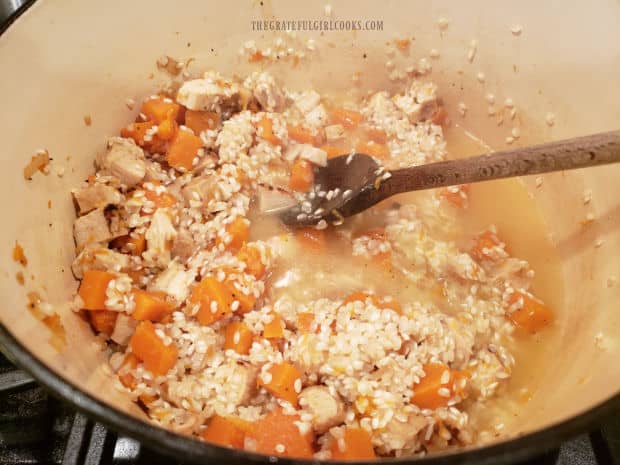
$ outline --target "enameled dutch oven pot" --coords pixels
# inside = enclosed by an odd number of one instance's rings
[[[74,254],[71,229],[74,211],[68,190],[91,172],[95,153],[102,148],[106,135],[113,134],[134,115],[124,104],[129,97],[138,101],[155,90],[161,75],[148,79],[158,57],[164,54],[182,59],[195,58],[192,69],[214,68],[228,75],[245,73],[253,67],[238,56],[238,48],[248,40],[266,42],[274,40],[276,32],[253,31],[251,21],[268,18],[293,19],[327,19],[322,2],[184,0],[176,3],[154,0],[80,0],[42,0],[27,4],[0,38],[0,130],[1,138],[0,207],[3,217],[0,286],[0,343],[11,358],[56,395],[97,420],[179,460],[206,463],[268,463],[268,457],[224,449],[166,431],[146,421],[144,413],[114,387],[104,356],[89,327],[64,305],[77,287],[69,268]],[[441,57],[432,61],[432,75],[451,114],[458,115],[456,104],[466,102],[467,118],[456,118],[447,136],[449,146],[467,131],[493,147],[502,148],[508,129],[487,116],[486,92],[493,92],[498,99],[511,98],[519,110],[522,145],[619,128],[620,119],[620,3],[615,0],[551,2],[528,0],[514,2],[395,1],[332,0],[332,18],[382,21],[382,31],[305,31],[297,35],[316,38],[318,50],[310,63],[273,65],[268,68],[286,85],[336,93],[349,90],[352,72],[360,71],[362,89],[394,88],[385,71],[385,42],[396,38],[413,36],[412,63],[436,48]],[[562,307],[556,309],[559,338],[532,371],[537,387],[531,400],[522,406],[512,432],[491,445],[425,457],[419,463],[452,464],[510,463],[536,455],[597,424],[605,415],[620,411],[620,283],[620,166],[546,175],[539,189],[531,178],[523,181],[544,217],[561,264]],[[56,306],[66,332],[66,344],[54,344],[49,330],[26,309],[27,291],[36,290]],[[26,182],[21,174],[25,165],[38,148],[46,148],[54,160],[52,174]],[[16,239],[23,245],[29,260],[24,287],[14,278],[19,266],[10,257]],[[467,58],[474,38],[478,48],[472,62]],[[584,206],[583,190],[592,189],[592,201]],[[447,29],[440,31],[437,22],[440,17],[450,20]],[[596,220],[585,227],[580,223],[590,212]],[[528,238],[527,220],[517,232]],[[475,78],[481,70],[487,76],[483,85]],[[544,123],[548,113],[554,113],[553,126]],[[60,166],[66,170],[62,178],[54,174]],[[92,116],[92,125],[87,127],[82,118]],[[278,459],[285,464],[302,461]],[[412,459],[391,459],[404,464]]]

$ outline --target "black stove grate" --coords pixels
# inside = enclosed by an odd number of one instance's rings
[[[92,421],[82,414],[76,412],[69,406],[48,395],[30,376],[16,368],[0,353],[0,465],[13,465],[43,464],[50,465],[142,465],[169,464],[174,462],[141,446],[139,442],[113,433],[100,424]],[[616,416],[588,435],[584,434],[562,445],[559,450],[553,450],[526,465],[620,465],[620,417]]]

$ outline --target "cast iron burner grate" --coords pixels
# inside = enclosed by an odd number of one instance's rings
[[[149,465],[178,463],[152,452],[133,439],[121,436],[90,420],[81,413],[77,413],[70,407],[48,395],[30,376],[15,368],[5,357],[0,354],[0,465],[44,464],[49,465]],[[620,417],[617,416],[606,423],[602,428],[563,444],[559,450],[553,450],[536,460],[528,462],[528,465],[603,465],[620,464]]]

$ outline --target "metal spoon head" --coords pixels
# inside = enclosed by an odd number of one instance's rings
[[[379,177],[383,175],[383,169],[368,155],[356,153],[329,159],[325,167],[320,167],[315,170],[315,182],[312,190],[305,194],[299,203],[280,212],[279,216],[282,222],[291,226],[306,226],[315,225],[323,220],[328,223],[339,224],[347,217],[369,208],[368,200],[375,189],[375,183]]]

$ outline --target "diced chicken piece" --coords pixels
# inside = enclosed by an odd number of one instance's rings
[[[156,276],[149,287],[150,291],[160,291],[165,293],[173,298],[178,302],[184,301],[189,294],[190,285],[195,281],[195,273],[190,271],[186,271],[182,265],[172,260],[165,270]]]
[[[177,94],[176,101],[191,110],[214,111],[222,111],[222,108],[230,105],[232,100],[239,100],[239,86],[235,83],[224,79],[217,72],[207,71],[202,79],[198,79],[187,81],[182,85]]]
[[[325,151],[308,144],[302,144],[302,149],[300,153],[300,158],[307,160],[318,166],[322,166],[323,167],[327,165],[327,154]]]
[[[204,174],[206,175],[196,177],[183,187],[182,194],[186,204],[189,206],[192,200],[206,204],[214,198],[217,189],[218,179],[216,175],[212,174]]]
[[[122,346],[127,345],[130,339],[134,332],[138,322],[129,316],[121,312],[118,311],[114,329],[110,337],[111,340]]]
[[[97,160],[97,164],[103,171],[115,176],[127,187],[133,187],[142,181],[146,174],[146,167],[144,154],[143,150],[130,139],[118,137],[113,137],[108,140],[107,147],[107,151],[103,154],[98,155]]]
[[[327,112],[322,104],[320,104],[309,112],[305,114],[304,119],[306,126],[315,131],[321,128],[327,124],[328,118]]]
[[[85,247],[72,263],[72,270],[75,277],[81,280],[84,271],[90,269],[114,272],[118,272],[129,267],[130,260],[129,256],[104,247]]]
[[[313,416],[312,423],[314,430],[318,433],[322,433],[339,424],[344,421],[344,409],[342,401],[338,398],[331,395],[328,388],[324,386],[312,386],[302,390],[299,396],[299,402],[301,407]]]
[[[144,182],[151,182],[156,181],[160,182],[167,179],[167,175],[164,171],[159,163],[149,160],[145,160],[145,175]]]
[[[262,213],[293,206],[297,203],[294,197],[288,193],[280,190],[261,186],[258,187],[258,201],[259,211]]]
[[[204,157],[201,157],[197,165],[193,169],[194,175],[198,176],[204,174],[206,171],[214,169],[217,165],[218,157],[215,152],[207,152]]]
[[[187,260],[195,251],[195,243],[190,232],[186,229],[180,229],[177,233],[177,235],[173,242],[171,252],[172,258],[177,258],[183,262]]]
[[[113,238],[103,209],[96,209],[87,214],[76,219],[74,226],[74,237],[77,249],[80,250],[89,243],[95,243],[106,242],[112,238]]]
[[[413,81],[412,85],[404,95],[397,95],[393,97],[393,102],[408,118],[413,123],[428,119],[434,114],[437,109],[437,97],[436,93],[437,89],[435,85],[431,83],[424,83],[417,81]]]
[[[285,154],[286,159],[292,161],[298,158],[304,159],[318,166],[327,166],[327,154],[325,151],[313,146],[309,144],[295,144],[288,148]]]
[[[150,225],[145,234],[147,249],[143,254],[143,258],[149,263],[162,267],[166,266],[170,261],[170,257],[172,244],[177,234],[174,228],[169,215],[162,209],[157,209],[152,217]]]
[[[407,94],[403,95],[397,95],[392,98],[392,100],[396,106],[398,108],[406,115],[410,122],[415,123],[421,120],[421,115],[422,105],[416,102],[412,96]]]
[[[415,449],[419,442],[418,435],[427,425],[427,421],[422,415],[410,415],[407,421],[403,422],[396,418],[387,423],[385,431],[381,434],[383,441],[382,451],[388,453],[395,450],[406,449]]]
[[[116,188],[103,184],[98,183],[86,186],[72,191],[73,196],[78,207],[79,214],[82,215],[97,208],[103,208],[109,205],[117,205],[121,203],[123,199],[122,195]]]
[[[298,97],[294,99],[295,105],[299,110],[302,114],[306,114],[317,107],[320,103],[320,95],[316,91],[310,90],[312,91],[308,91],[300,93]]]
[[[254,97],[258,102],[264,111],[277,112],[281,112],[286,106],[287,102],[287,98],[283,91],[276,83],[272,75],[266,72],[255,72],[244,81],[244,86],[251,90]]]
[[[256,380],[258,373],[258,368],[236,364],[229,380],[230,384],[236,387],[234,391],[236,395],[232,399],[228,399],[235,405],[241,405],[247,403],[255,393],[256,387]]]
[[[339,124],[330,125],[325,127],[325,132],[326,138],[328,142],[334,142],[339,140],[344,137],[344,127]]]
[[[124,212],[118,209],[113,209],[109,211],[108,210],[107,215],[111,238],[115,238],[129,234],[129,230],[127,225],[127,221],[123,214]]]

